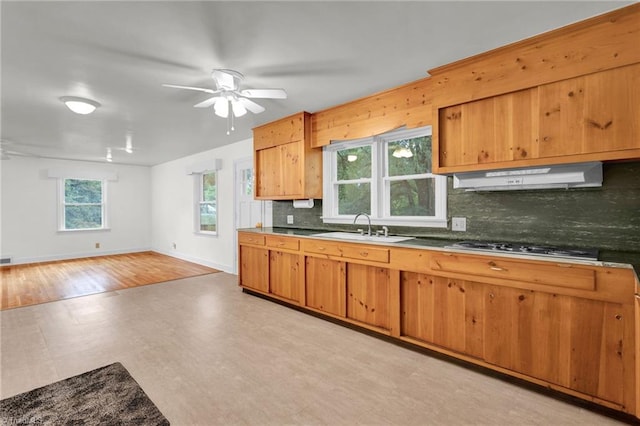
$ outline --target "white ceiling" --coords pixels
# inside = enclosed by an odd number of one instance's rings
[[[113,149],[114,163],[153,165],[249,138],[253,127],[299,111],[317,111],[427,76],[426,70],[630,4],[616,1],[452,2],[400,1],[299,2],[63,1],[39,2],[1,0],[1,134],[4,150],[55,158],[104,161],[107,146]],[[267,109],[257,116],[250,113],[236,120],[236,131],[226,136],[227,121],[214,115],[212,110],[192,107],[209,96],[204,93],[162,87],[161,83],[214,88],[209,72],[214,68],[232,68],[245,74],[243,88],[284,88],[290,96],[285,100],[255,100]],[[90,116],[78,116],[66,109],[58,98],[67,95],[88,97],[101,103],[101,107]],[[133,133],[134,154],[122,151],[127,131]]]

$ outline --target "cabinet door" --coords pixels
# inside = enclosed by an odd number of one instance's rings
[[[306,306],[339,316],[346,317],[346,281],[345,266],[344,262],[312,257],[306,257]]]
[[[388,268],[383,268],[349,263],[347,266],[347,317],[368,324],[386,329],[390,329],[389,301],[390,297],[390,276]]]
[[[537,124],[537,87],[512,93],[444,108],[439,111],[440,166],[445,167],[491,163],[528,159],[535,155]]]
[[[401,334],[418,339],[479,358],[483,358],[483,322],[484,284],[412,272],[401,272]]]
[[[540,157],[550,157],[563,155],[584,154],[640,148],[640,81],[640,65],[631,65],[554,83],[540,86],[540,140],[539,153]]]
[[[277,146],[255,151],[255,155],[256,171],[255,170],[256,184],[255,193],[256,197],[265,197],[277,195],[282,193],[282,171],[280,161],[280,148]]]
[[[276,146],[256,151],[256,196],[259,197],[269,197],[302,196],[303,192],[303,142],[299,141]]]
[[[279,146],[280,152],[280,164],[282,180],[281,187],[283,196],[294,195],[302,196],[303,192],[303,154],[303,141],[298,141],[285,144]]]
[[[296,301],[300,301],[300,282],[301,278],[299,275],[300,268],[299,261],[299,255],[277,251],[271,251],[269,257],[270,292],[279,296]]]
[[[239,255],[240,263],[240,284],[246,287],[261,291],[265,293],[269,291],[269,263],[268,250],[252,247],[244,246],[240,246],[240,251]]]
[[[631,327],[633,319],[624,317],[622,305],[567,296],[495,286],[487,286],[485,302],[485,360],[496,365],[610,401],[623,404],[624,357],[632,356],[632,348],[623,346],[625,322]]]

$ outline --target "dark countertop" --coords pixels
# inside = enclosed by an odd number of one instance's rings
[[[446,248],[457,242],[463,241],[463,239],[447,239],[417,237],[413,239],[394,243],[370,241],[338,240],[354,243],[378,244],[398,247],[432,249],[463,253],[483,254],[487,255],[534,260],[550,261],[557,262],[558,258],[535,256],[524,254],[519,254],[500,252],[482,252],[460,248]],[[640,276],[640,253],[616,251],[610,250],[601,250],[597,261],[589,260],[562,258],[562,262],[600,266],[627,268],[634,268],[636,275]],[[319,238],[335,241],[339,239],[323,237],[316,237],[315,234],[330,232],[326,230],[298,228],[275,228],[249,228],[239,229],[239,231],[259,233],[267,235],[284,235]]]

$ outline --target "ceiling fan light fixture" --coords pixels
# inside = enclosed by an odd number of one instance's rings
[[[215,103],[214,106],[214,113],[218,116],[223,118],[227,118],[229,114],[229,101],[225,98],[217,98]]]
[[[80,97],[70,96],[64,96],[59,99],[72,111],[77,114],[85,115],[93,113],[99,106],[101,106],[98,102],[88,99]]]
[[[247,110],[244,105],[236,100],[232,101],[231,102],[233,114],[236,117],[240,117],[246,114]]]

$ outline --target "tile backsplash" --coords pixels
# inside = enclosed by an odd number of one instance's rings
[[[390,227],[391,234],[461,239],[485,239],[595,248],[640,253],[640,162],[605,163],[603,167],[604,179],[602,187],[564,190],[511,191],[503,192],[468,192],[452,189],[452,177],[448,183],[448,228]],[[322,200],[316,200],[313,208],[293,208],[292,201],[273,201],[273,227],[305,228],[323,230],[355,230],[355,225],[323,224],[322,219]],[[467,217],[467,232],[452,232],[450,224],[451,217]],[[287,215],[294,215],[294,225],[287,225]]]

